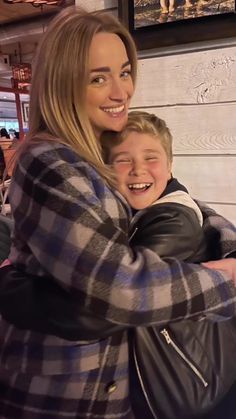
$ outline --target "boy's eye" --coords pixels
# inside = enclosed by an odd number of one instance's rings
[[[130,159],[126,158],[123,158],[121,159],[116,160],[112,163],[115,164],[126,163],[130,163]]]
[[[158,160],[158,157],[156,156],[147,156],[145,159],[148,161],[152,160],[151,161],[153,160],[154,161]]]

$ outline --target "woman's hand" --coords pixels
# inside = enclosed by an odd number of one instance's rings
[[[206,267],[207,268],[224,271],[234,282],[236,287],[236,258],[226,258],[228,259],[224,259],[202,263],[202,265]]]

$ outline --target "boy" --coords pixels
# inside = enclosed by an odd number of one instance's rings
[[[140,245],[148,247],[156,251],[161,256],[173,256],[183,260],[191,260],[191,262],[202,262],[220,257],[220,249],[215,247],[210,252],[206,247],[205,240],[201,226],[203,221],[200,209],[190,196],[186,188],[173,178],[171,172],[173,155],[172,154],[172,137],[169,129],[163,120],[152,114],[134,111],[130,113],[126,128],[120,133],[105,133],[103,139],[103,148],[105,161],[113,166],[116,175],[118,191],[124,196],[133,209],[134,215],[131,225],[130,240],[132,245]]]
[[[130,242],[132,246],[144,246],[154,251],[162,258],[174,257],[196,263],[220,258],[221,254],[217,233],[213,231],[209,247],[202,228],[202,214],[197,205],[189,195],[185,187],[178,182],[171,174],[172,160],[172,136],[164,121],[152,114],[136,111],[130,113],[126,127],[121,133],[108,132],[104,134],[102,145],[105,162],[112,165],[117,179],[117,189],[126,199],[132,208],[134,216],[131,223]],[[230,336],[235,335],[235,319],[219,323],[214,323],[206,319],[200,321],[184,320],[160,327],[138,328],[130,332],[130,343],[131,393],[133,408],[137,418],[146,404],[145,418],[176,419],[202,418],[206,411],[208,419],[219,417],[214,408],[218,402],[226,393],[235,380],[236,375],[232,359],[235,343]],[[214,355],[214,348],[222,348],[222,343],[231,340],[233,346],[224,348],[221,363]],[[225,362],[229,365],[220,372],[217,367]],[[186,289],[179,289],[181,302],[181,293],[185,293]],[[194,278],[191,286],[198,287]]]

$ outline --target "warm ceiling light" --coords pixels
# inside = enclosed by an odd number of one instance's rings
[[[64,4],[64,0],[4,0],[4,2],[10,4],[23,3],[27,4],[28,3],[32,4],[34,6],[46,5],[50,5],[57,6],[62,5],[63,2]]]
[[[18,89],[24,89],[30,86],[31,78],[31,64],[29,63],[22,63],[18,64],[14,64],[12,67],[13,76],[12,79],[12,87]]]

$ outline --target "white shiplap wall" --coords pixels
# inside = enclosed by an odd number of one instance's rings
[[[109,11],[113,9],[117,11],[118,9],[118,1],[116,0],[75,0],[75,4],[78,6],[84,7],[87,10],[91,11],[98,10],[102,10],[107,9],[107,11]]]
[[[171,48],[162,52],[161,50],[141,52],[141,57],[139,61],[139,72],[136,93],[132,102],[132,108],[145,110],[152,112],[165,119],[174,136],[174,175],[187,186],[192,196],[206,202],[220,213],[229,219],[236,225],[236,121],[235,113],[236,109],[236,39],[230,39],[223,42],[219,41],[199,44],[190,44],[177,49]],[[117,0],[89,0],[76,3],[91,9],[107,9],[116,14],[117,10]]]
[[[133,107],[145,109],[165,119],[172,132],[174,139],[174,168],[173,173],[186,185],[193,196],[205,201],[236,224],[236,120],[234,112],[236,111],[236,46],[213,47],[209,49],[189,52],[183,51],[170,55],[141,59],[139,65],[139,75],[136,93],[132,103]]]

